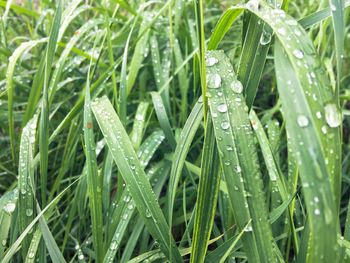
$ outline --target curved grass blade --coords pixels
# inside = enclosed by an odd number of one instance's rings
[[[159,243],[162,250],[169,259],[174,262],[182,262],[181,256],[172,237],[170,235],[168,226],[143,169],[134,151],[130,141],[121,123],[110,102],[105,96],[93,102],[92,109],[99,125],[103,133],[109,148],[134,200],[140,214],[143,218],[148,230]],[[170,249],[172,252],[170,255]]]
[[[208,73],[207,77],[209,106],[212,118],[222,166],[225,177],[233,211],[240,232],[249,220],[251,215],[252,223],[252,227],[247,228],[242,240],[249,260],[253,262],[270,262],[274,260],[272,232],[271,227],[268,221],[268,212],[262,187],[262,183],[257,153],[257,150],[254,144],[254,138],[242,92],[243,88],[241,83],[235,78],[235,74],[227,56],[222,51],[211,51],[207,53]]]
[[[204,262],[205,255],[207,250],[209,240],[214,222],[216,207],[218,197],[220,180],[218,151],[215,140],[213,124],[209,112],[206,124],[206,129],[201,166],[201,173],[197,197],[193,237],[193,242],[191,250],[191,257],[190,262]]]
[[[319,132],[318,131],[325,122],[317,117],[315,112],[323,110],[321,105],[317,103],[311,103],[304,97],[303,90],[300,83],[306,84],[298,73],[297,76],[290,61],[283,52],[281,44],[278,41],[275,45],[275,58],[278,88],[282,102],[283,113],[287,121],[286,126],[293,151],[293,154],[298,161],[306,206],[308,211],[308,217],[310,229],[309,244],[309,250],[307,256],[307,262],[328,262],[337,258],[337,250],[328,244],[335,244],[337,230],[336,207],[334,202],[332,190],[323,151]]]
[[[11,56],[10,56],[6,74],[6,85],[5,89],[7,90],[8,104],[8,120],[9,132],[11,147],[11,152],[14,163],[16,163],[15,138],[14,127],[13,104],[14,89],[13,82],[13,76],[17,61],[21,57],[24,52],[28,52],[34,47],[39,44],[47,41],[47,38],[37,40],[29,41],[21,44],[14,52]]]

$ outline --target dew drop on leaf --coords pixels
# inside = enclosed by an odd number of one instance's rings
[[[299,115],[297,118],[297,122],[300,128],[301,127],[307,127],[309,123],[309,121],[307,117],[303,115]]]
[[[325,118],[328,125],[333,128],[337,127],[341,124],[342,120],[340,112],[338,110],[336,105],[332,103],[333,104],[327,104],[325,107]]]

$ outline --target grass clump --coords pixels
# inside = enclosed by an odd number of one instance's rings
[[[0,1],[1,16],[0,69],[0,262],[267,262],[350,262],[349,157],[349,46],[349,0],[311,1],[266,0],[235,1],[194,1],[170,0],[165,2],[132,0],[104,1],[59,0],[55,1]]]

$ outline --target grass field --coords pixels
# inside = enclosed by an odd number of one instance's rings
[[[118,0],[87,1],[78,0],[0,1],[0,262],[105,262],[118,262],[265,263],[276,262],[315,263],[350,262],[350,17],[350,0],[207,0]]]

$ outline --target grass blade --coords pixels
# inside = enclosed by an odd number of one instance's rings
[[[254,139],[246,107],[242,93],[243,88],[241,83],[234,77],[233,68],[225,54],[219,51],[211,51],[207,53],[208,72],[208,88],[209,106],[213,121],[215,133],[224,173],[232,206],[239,231],[241,231],[250,218],[246,218],[251,214],[252,222],[252,228],[245,230],[251,235],[243,235],[247,238],[244,242],[248,257],[256,257],[260,258],[260,262],[271,262],[275,257],[273,251],[273,242],[270,224],[268,221],[268,212],[265,201],[265,197],[262,188],[262,183],[257,153],[254,143]],[[255,247],[255,243],[259,256],[254,253]],[[245,215],[241,214],[244,210]]]
[[[171,261],[182,262],[182,260],[175,243],[171,236],[169,236],[169,228],[145,174],[140,164],[129,139],[121,123],[110,102],[106,97],[103,97],[93,102],[92,109],[99,125],[103,133],[109,148],[118,167],[125,181],[134,200],[139,212],[144,219],[146,225],[151,234],[158,240],[162,250]],[[170,249],[174,253],[170,254]],[[169,245],[169,239],[171,242]]]
[[[203,154],[201,166],[201,173],[196,204],[195,219],[193,237],[193,242],[191,252],[191,258],[190,262],[204,262],[204,260],[211,232],[213,226],[218,196],[220,180],[218,153],[214,135],[214,128],[209,113],[206,125],[207,125],[205,137]]]

